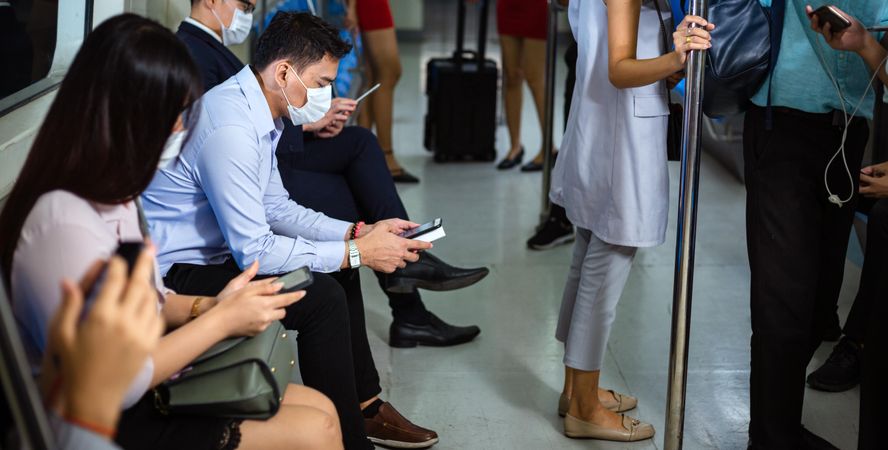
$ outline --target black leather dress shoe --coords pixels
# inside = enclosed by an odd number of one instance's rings
[[[483,267],[479,268],[460,268],[449,265],[428,252],[420,252],[418,262],[410,263],[403,269],[399,269],[386,276],[386,291],[393,293],[413,293],[416,288],[420,288],[435,291],[447,291],[459,289],[476,283],[488,275],[489,269]]]
[[[415,347],[418,345],[444,347],[462,344],[473,340],[480,332],[480,328],[474,325],[462,327],[448,324],[433,314],[429,312],[429,322],[424,325],[417,325],[404,322],[394,321],[390,327],[390,338],[389,343],[390,347],[403,348]]]
[[[497,166],[497,170],[507,170],[520,165],[523,159],[525,153],[523,146],[518,153],[514,157],[510,158],[508,156],[501,161]]]

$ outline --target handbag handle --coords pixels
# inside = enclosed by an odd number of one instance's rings
[[[654,5],[657,12],[660,25],[660,32],[662,44],[663,44],[664,52],[663,54],[668,54],[670,46],[664,20],[663,17],[661,8],[658,0],[653,0]]]
[[[654,5],[657,12],[658,17],[660,26],[660,35],[663,46],[664,51],[664,55],[668,54],[670,50],[669,42],[664,20],[663,17],[661,8],[658,0],[653,0]],[[667,103],[672,103],[671,98],[670,91],[666,82],[662,80],[667,99]]]

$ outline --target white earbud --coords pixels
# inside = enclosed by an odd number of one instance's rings
[[[828,199],[831,203],[835,204],[840,207],[846,202],[843,202],[837,195],[833,194],[828,197]]]

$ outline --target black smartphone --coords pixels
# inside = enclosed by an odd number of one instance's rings
[[[284,285],[280,292],[283,293],[287,293],[305,289],[313,283],[313,276],[310,270],[306,267],[302,267],[278,278],[275,282],[283,283]]]
[[[411,229],[401,233],[400,236],[406,239],[415,239],[419,237],[432,232],[442,227],[442,218],[437,218],[430,222],[424,224],[418,227]]]
[[[119,256],[125,260],[128,266],[127,271],[128,275],[131,275],[135,264],[144,246],[143,241],[134,241],[132,242],[121,242],[115,251],[115,255]],[[81,318],[85,318],[86,314],[98,295],[105,280],[107,267],[106,265],[101,272],[87,294]]]
[[[137,260],[144,247],[144,243],[141,241],[135,241],[133,242],[123,242],[119,244],[115,252],[116,255],[121,257],[128,263],[128,276],[132,273]]]
[[[825,5],[813,11],[812,15],[816,15],[822,27],[826,23],[831,24],[831,33],[839,32],[851,26],[852,22],[834,6],[830,5]]]

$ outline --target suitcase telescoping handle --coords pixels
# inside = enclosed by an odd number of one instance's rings
[[[462,61],[468,55],[473,54],[477,60],[479,64],[482,64],[485,58],[489,0],[480,0],[481,6],[481,11],[479,21],[479,28],[477,52],[469,52],[464,50],[466,11],[466,0],[458,0],[457,44],[456,50],[453,55],[454,59]]]

